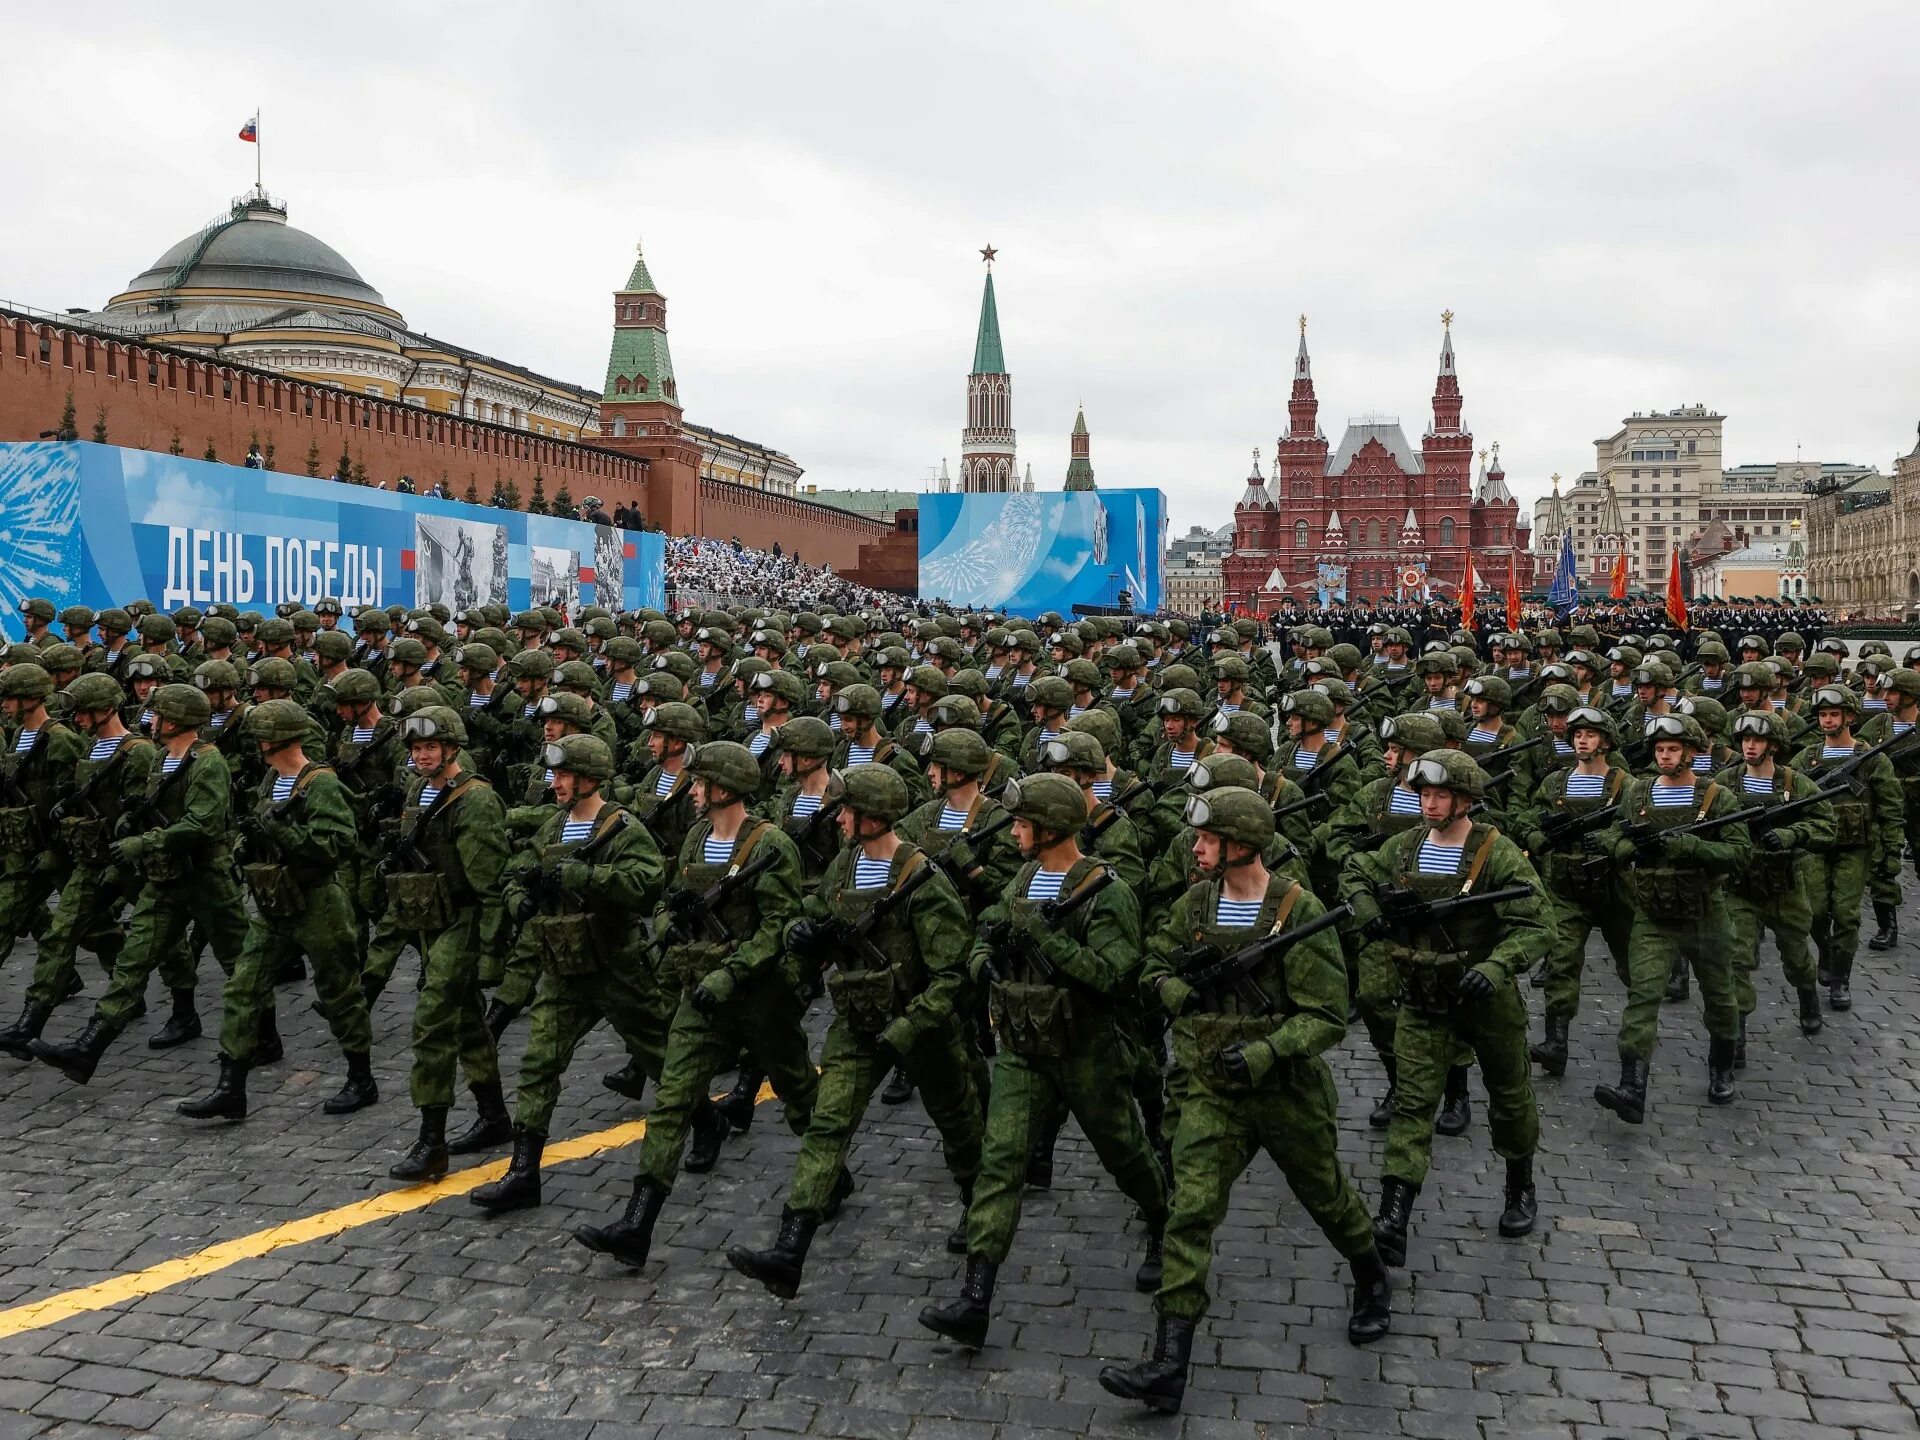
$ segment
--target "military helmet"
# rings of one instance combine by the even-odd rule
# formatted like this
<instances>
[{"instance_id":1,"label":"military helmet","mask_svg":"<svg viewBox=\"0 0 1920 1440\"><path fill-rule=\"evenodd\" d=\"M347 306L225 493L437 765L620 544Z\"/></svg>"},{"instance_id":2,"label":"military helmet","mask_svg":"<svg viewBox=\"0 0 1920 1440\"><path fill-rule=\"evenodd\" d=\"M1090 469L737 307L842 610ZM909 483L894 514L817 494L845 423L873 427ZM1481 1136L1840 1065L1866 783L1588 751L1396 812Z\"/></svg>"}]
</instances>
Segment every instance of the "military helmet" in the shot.
<instances>
[{"instance_id":1,"label":"military helmet","mask_svg":"<svg viewBox=\"0 0 1920 1440\"><path fill-rule=\"evenodd\" d=\"M1735 688L1756 688L1764 691L1773 689L1775 682L1775 675L1762 661L1740 663L1732 672Z\"/></svg>"},{"instance_id":2,"label":"military helmet","mask_svg":"<svg viewBox=\"0 0 1920 1440\"><path fill-rule=\"evenodd\" d=\"M409 708L402 722L402 734L405 742L426 741L437 741L446 746L461 747L467 743L467 734L464 719L457 711L443 704L432 704L415 709Z\"/></svg>"},{"instance_id":3,"label":"military helmet","mask_svg":"<svg viewBox=\"0 0 1920 1440\"><path fill-rule=\"evenodd\" d=\"M1485 796L1485 774L1474 760L1462 751L1436 748L1423 754L1408 768L1406 786L1417 791L1427 787L1448 789L1478 801Z\"/></svg>"},{"instance_id":4,"label":"military helmet","mask_svg":"<svg viewBox=\"0 0 1920 1440\"><path fill-rule=\"evenodd\" d=\"M695 744L705 738L706 727L698 712L687 703L670 701L655 705L643 721L643 728Z\"/></svg>"},{"instance_id":5,"label":"military helmet","mask_svg":"<svg viewBox=\"0 0 1920 1440\"><path fill-rule=\"evenodd\" d=\"M687 697L687 687L675 676L664 671L650 674L636 682L632 694L652 698L656 703L675 702L685 702Z\"/></svg>"},{"instance_id":6,"label":"military helmet","mask_svg":"<svg viewBox=\"0 0 1920 1440\"><path fill-rule=\"evenodd\" d=\"M614 774L614 758L611 750L603 740L590 734L573 734L543 745L540 757L546 768L557 773L563 772L599 783L605 783Z\"/></svg>"},{"instance_id":7,"label":"military helmet","mask_svg":"<svg viewBox=\"0 0 1920 1440\"><path fill-rule=\"evenodd\" d=\"M1415 663L1414 668L1416 675L1423 677L1433 674L1448 676L1457 675L1459 668L1459 661L1450 649L1443 648L1422 655Z\"/></svg>"},{"instance_id":8,"label":"military helmet","mask_svg":"<svg viewBox=\"0 0 1920 1440\"><path fill-rule=\"evenodd\" d=\"M1834 655L1824 652L1816 652L1806 656L1801 664L1801 671L1818 682L1833 679L1840 674L1841 666L1840 661Z\"/></svg>"},{"instance_id":9,"label":"military helmet","mask_svg":"<svg viewBox=\"0 0 1920 1440\"><path fill-rule=\"evenodd\" d=\"M1569 735L1580 729L1590 729L1601 735L1605 740L1609 749L1617 748L1619 741L1618 729L1615 720L1607 711L1596 706L1577 706L1569 713L1567 731Z\"/></svg>"},{"instance_id":10,"label":"military helmet","mask_svg":"<svg viewBox=\"0 0 1920 1440\"><path fill-rule=\"evenodd\" d=\"M1542 713L1550 715L1570 715L1581 703L1578 691L1571 684L1548 684L1542 692L1538 707Z\"/></svg>"},{"instance_id":11,"label":"military helmet","mask_svg":"<svg viewBox=\"0 0 1920 1440\"><path fill-rule=\"evenodd\" d=\"M202 691L229 691L239 689L243 681L236 667L226 661L214 660L202 662L193 672L192 683Z\"/></svg>"},{"instance_id":12,"label":"military helmet","mask_svg":"<svg viewBox=\"0 0 1920 1440\"><path fill-rule=\"evenodd\" d=\"M875 763L865 763L849 767L842 776L846 808L891 825L902 819L910 807L910 796L904 779L889 765Z\"/></svg>"},{"instance_id":13,"label":"military helmet","mask_svg":"<svg viewBox=\"0 0 1920 1440\"><path fill-rule=\"evenodd\" d=\"M1703 662L1715 662L1726 664L1731 658L1725 645L1717 639L1707 638L1697 642L1694 650L1695 658Z\"/></svg>"},{"instance_id":14,"label":"military helmet","mask_svg":"<svg viewBox=\"0 0 1920 1440\"><path fill-rule=\"evenodd\" d=\"M493 646L485 642L474 640L460 646L452 652L450 658L456 670L469 669L484 675L491 675L497 670L499 663L498 653Z\"/></svg>"},{"instance_id":15,"label":"military helmet","mask_svg":"<svg viewBox=\"0 0 1920 1440\"><path fill-rule=\"evenodd\" d=\"M205 725L211 717L211 707L204 693L189 684L174 683L161 686L153 695L150 705L156 716L174 725L197 727ZM9 677L14 670L6 672Z\"/></svg>"},{"instance_id":16,"label":"military helmet","mask_svg":"<svg viewBox=\"0 0 1920 1440\"><path fill-rule=\"evenodd\" d=\"M137 626L137 631L141 640L146 643L170 642L176 639L177 632L175 624L170 617L156 613L150 613L140 617Z\"/></svg>"},{"instance_id":17,"label":"military helmet","mask_svg":"<svg viewBox=\"0 0 1920 1440\"><path fill-rule=\"evenodd\" d=\"M1123 733L1118 720L1111 710L1101 707L1092 707L1067 721L1062 729L1069 732L1084 732L1097 740L1108 757L1118 757L1124 753Z\"/></svg>"},{"instance_id":18,"label":"military helmet","mask_svg":"<svg viewBox=\"0 0 1920 1440\"><path fill-rule=\"evenodd\" d=\"M201 637L210 649L223 649L232 647L238 641L238 631L233 622L220 616L214 615L207 618L200 627ZM351 640L349 640L349 653L351 648Z\"/></svg>"},{"instance_id":19,"label":"military helmet","mask_svg":"<svg viewBox=\"0 0 1920 1440\"><path fill-rule=\"evenodd\" d=\"M969 697L977 707L985 709L988 699L988 687L984 674L976 668L961 668L947 677L948 694Z\"/></svg>"},{"instance_id":20,"label":"military helmet","mask_svg":"<svg viewBox=\"0 0 1920 1440\"><path fill-rule=\"evenodd\" d=\"M1805 650L1806 644L1804 637L1796 631L1788 630L1780 634L1774 642L1774 649L1776 653L1789 652L1800 652Z\"/></svg>"},{"instance_id":21,"label":"military helmet","mask_svg":"<svg viewBox=\"0 0 1920 1440\"><path fill-rule=\"evenodd\" d=\"M80 670L84 658L75 646L64 642L45 647L39 651L39 663L52 674Z\"/></svg>"},{"instance_id":22,"label":"military helmet","mask_svg":"<svg viewBox=\"0 0 1920 1440\"><path fill-rule=\"evenodd\" d=\"M68 699L71 711L77 713L118 710L125 698L123 689L111 676L97 672L78 676L64 688L63 692Z\"/></svg>"},{"instance_id":23,"label":"military helmet","mask_svg":"<svg viewBox=\"0 0 1920 1440\"><path fill-rule=\"evenodd\" d=\"M1274 747L1272 734L1267 720L1248 711L1217 714L1209 727L1214 734L1225 739L1232 747L1234 754L1244 756L1261 765L1271 758Z\"/></svg>"},{"instance_id":24,"label":"military helmet","mask_svg":"<svg viewBox=\"0 0 1920 1440\"><path fill-rule=\"evenodd\" d=\"M1207 791L1228 786L1257 787L1258 775L1252 762L1237 754L1214 754L1190 766L1186 772L1184 782L1188 790Z\"/></svg>"},{"instance_id":25,"label":"military helmet","mask_svg":"<svg viewBox=\"0 0 1920 1440\"><path fill-rule=\"evenodd\" d=\"M962 775L977 776L983 773L991 763L992 753L984 738L972 729L956 727L939 731L929 737L921 755L926 761Z\"/></svg>"},{"instance_id":26,"label":"military helmet","mask_svg":"<svg viewBox=\"0 0 1920 1440\"><path fill-rule=\"evenodd\" d=\"M1447 736L1431 712L1416 711L1400 715L1386 717L1379 724L1376 731L1383 744L1396 744L1404 751L1419 754L1444 748Z\"/></svg>"},{"instance_id":27,"label":"military helmet","mask_svg":"<svg viewBox=\"0 0 1920 1440\"><path fill-rule=\"evenodd\" d=\"M1272 808L1254 789L1239 785L1226 785L1189 797L1183 812L1185 823L1195 830L1215 834L1222 839L1263 851L1272 841L1275 831Z\"/></svg>"},{"instance_id":28,"label":"military helmet","mask_svg":"<svg viewBox=\"0 0 1920 1440\"><path fill-rule=\"evenodd\" d=\"M301 741L307 738L312 728L312 721L305 709L292 699L276 699L253 707L249 710L243 723L243 738L259 744L280 745Z\"/></svg>"},{"instance_id":29,"label":"military helmet","mask_svg":"<svg viewBox=\"0 0 1920 1440\"><path fill-rule=\"evenodd\" d=\"M906 684L912 687L919 696L926 698L938 698L945 695L949 688L946 674L933 666L923 665L911 668L905 678Z\"/></svg>"},{"instance_id":30,"label":"military helmet","mask_svg":"<svg viewBox=\"0 0 1920 1440\"><path fill-rule=\"evenodd\" d=\"M762 673L753 675L749 682L749 695L754 696L770 696L783 700L790 708L805 703L805 688L801 678L789 671L771 669Z\"/></svg>"},{"instance_id":31,"label":"military helmet","mask_svg":"<svg viewBox=\"0 0 1920 1440\"><path fill-rule=\"evenodd\" d=\"M776 730L774 743L780 751L804 758L831 759L837 747L837 738L830 727L824 721L812 716L800 716L785 722Z\"/></svg>"},{"instance_id":32,"label":"military helmet","mask_svg":"<svg viewBox=\"0 0 1920 1440\"><path fill-rule=\"evenodd\" d=\"M314 636L313 651L321 659L329 663L343 663L351 658L354 643L352 637L340 630L321 630Z\"/></svg>"},{"instance_id":33,"label":"military helmet","mask_svg":"<svg viewBox=\"0 0 1920 1440\"><path fill-rule=\"evenodd\" d=\"M1144 660L1137 646L1129 642L1123 642L1109 647L1106 652L1106 659L1113 670L1135 671L1143 667Z\"/></svg>"},{"instance_id":34,"label":"military helmet","mask_svg":"<svg viewBox=\"0 0 1920 1440\"><path fill-rule=\"evenodd\" d=\"M336 705L359 705L378 702L381 694L380 684L371 673L363 670L350 669L331 682L333 701Z\"/></svg>"},{"instance_id":35,"label":"military helmet","mask_svg":"<svg viewBox=\"0 0 1920 1440\"><path fill-rule=\"evenodd\" d=\"M143 655L137 656L126 664L124 673L127 684L131 685L142 680L163 681L172 673L164 660Z\"/></svg>"},{"instance_id":36,"label":"military helmet","mask_svg":"<svg viewBox=\"0 0 1920 1440\"><path fill-rule=\"evenodd\" d=\"M419 641L411 637L406 637L394 642L389 651L390 664L397 666L409 666L417 669L425 666L428 658L425 646Z\"/></svg>"},{"instance_id":37,"label":"military helmet","mask_svg":"<svg viewBox=\"0 0 1920 1440\"><path fill-rule=\"evenodd\" d=\"M130 633L133 627L132 618L122 609L111 607L100 612L96 620L96 625L103 633L111 635L124 635Z\"/></svg>"},{"instance_id":38,"label":"military helmet","mask_svg":"<svg viewBox=\"0 0 1920 1440\"><path fill-rule=\"evenodd\" d=\"M1088 819L1088 807L1080 786L1063 775L1041 773L1009 781L1000 801L1016 818L1025 820L1040 829L1064 835L1077 833Z\"/></svg>"},{"instance_id":39,"label":"military helmet","mask_svg":"<svg viewBox=\"0 0 1920 1440\"><path fill-rule=\"evenodd\" d=\"M1343 674L1352 672L1358 669L1362 663L1362 655L1358 648L1349 643L1342 642L1327 648L1322 658L1333 663Z\"/></svg>"},{"instance_id":40,"label":"military helmet","mask_svg":"<svg viewBox=\"0 0 1920 1440\"><path fill-rule=\"evenodd\" d=\"M983 726L978 705L966 695L949 695L941 698L934 704L929 713L929 719L936 729L962 728L977 731Z\"/></svg>"},{"instance_id":41,"label":"military helmet","mask_svg":"<svg viewBox=\"0 0 1920 1440\"><path fill-rule=\"evenodd\" d=\"M1251 678L1251 671L1245 660L1237 654L1228 654L1216 658L1211 665L1215 680L1226 680L1236 683L1243 684Z\"/></svg>"},{"instance_id":42,"label":"military helmet","mask_svg":"<svg viewBox=\"0 0 1920 1440\"><path fill-rule=\"evenodd\" d=\"M590 663L582 660L571 660L558 665L555 670L552 684L597 698L603 688L598 674Z\"/></svg>"},{"instance_id":43,"label":"military helmet","mask_svg":"<svg viewBox=\"0 0 1920 1440\"><path fill-rule=\"evenodd\" d=\"M1667 740L1676 740L1697 751L1707 750L1708 746L1706 734L1696 718L1677 713L1649 717L1646 722L1644 738L1651 743Z\"/></svg>"},{"instance_id":44,"label":"military helmet","mask_svg":"<svg viewBox=\"0 0 1920 1440\"><path fill-rule=\"evenodd\" d=\"M1429 709L1428 713L1441 728L1445 743L1452 746L1459 746L1464 744L1469 734L1468 724L1458 709L1450 706Z\"/></svg>"},{"instance_id":45,"label":"military helmet","mask_svg":"<svg viewBox=\"0 0 1920 1440\"><path fill-rule=\"evenodd\" d=\"M1041 760L1051 769L1082 770L1104 773L1107 757L1105 749L1096 737L1084 731L1064 730L1041 746Z\"/></svg>"},{"instance_id":46,"label":"military helmet","mask_svg":"<svg viewBox=\"0 0 1920 1440\"><path fill-rule=\"evenodd\" d=\"M1200 685L1198 672L1191 666L1183 662L1176 662L1165 667L1159 672L1158 682L1163 694L1178 689L1186 689L1198 692Z\"/></svg>"},{"instance_id":47,"label":"military helmet","mask_svg":"<svg viewBox=\"0 0 1920 1440\"><path fill-rule=\"evenodd\" d=\"M1809 707L1815 710L1838 707L1851 716L1858 716L1861 708L1859 695L1850 688L1836 684L1818 686L1809 696Z\"/></svg>"},{"instance_id":48,"label":"military helmet","mask_svg":"<svg viewBox=\"0 0 1920 1440\"><path fill-rule=\"evenodd\" d=\"M1504 712L1512 704L1512 689L1505 679L1497 675L1488 674L1474 677L1466 682L1462 692L1468 697L1486 700Z\"/></svg>"},{"instance_id":49,"label":"military helmet","mask_svg":"<svg viewBox=\"0 0 1920 1440\"><path fill-rule=\"evenodd\" d=\"M1920 698L1920 671L1902 667L1891 672L1886 677L1884 688L1893 692L1904 698Z\"/></svg>"},{"instance_id":50,"label":"military helmet","mask_svg":"<svg viewBox=\"0 0 1920 1440\"><path fill-rule=\"evenodd\" d=\"M1043 706L1064 712L1073 706L1074 692L1070 682L1056 675L1040 676L1032 681L1025 691L1030 705Z\"/></svg>"},{"instance_id":51,"label":"military helmet","mask_svg":"<svg viewBox=\"0 0 1920 1440\"><path fill-rule=\"evenodd\" d=\"M1206 712L1206 707L1194 690L1184 686L1169 688L1161 695L1157 707L1160 716L1174 716L1195 720L1200 719Z\"/></svg>"},{"instance_id":52,"label":"military helmet","mask_svg":"<svg viewBox=\"0 0 1920 1440\"><path fill-rule=\"evenodd\" d=\"M406 687L393 696L392 713L397 716L416 714L430 706L443 706L446 702L444 692L436 686L424 684Z\"/></svg>"},{"instance_id":53,"label":"military helmet","mask_svg":"<svg viewBox=\"0 0 1920 1440\"><path fill-rule=\"evenodd\" d=\"M1062 665L1058 673L1077 689L1083 688L1097 692L1102 688L1103 682L1098 665L1083 658L1075 658Z\"/></svg>"},{"instance_id":54,"label":"military helmet","mask_svg":"<svg viewBox=\"0 0 1920 1440\"><path fill-rule=\"evenodd\" d=\"M71 605L60 611L59 618L61 624L71 632L82 632L92 629L97 619L95 612L86 605Z\"/></svg>"},{"instance_id":55,"label":"military helmet","mask_svg":"<svg viewBox=\"0 0 1920 1440\"><path fill-rule=\"evenodd\" d=\"M1706 695L1682 696L1673 707L1676 713L1692 716L1698 722L1709 737L1719 737L1725 733L1727 712L1725 706L1718 700Z\"/></svg>"},{"instance_id":56,"label":"military helmet","mask_svg":"<svg viewBox=\"0 0 1920 1440\"><path fill-rule=\"evenodd\" d=\"M593 723L593 710L586 698L572 692L558 692L543 696L535 706L534 718L541 721L556 720L573 725L583 732L589 730Z\"/></svg>"},{"instance_id":57,"label":"military helmet","mask_svg":"<svg viewBox=\"0 0 1920 1440\"><path fill-rule=\"evenodd\" d=\"M757 760L745 746L732 741L718 741L700 746L688 763L689 773L729 792L740 800L750 800L761 787L761 772Z\"/></svg>"},{"instance_id":58,"label":"military helmet","mask_svg":"<svg viewBox=\"0 0 1920 1440\"><path fill-rule=\"evenodd\" d=\"M42 665L32 662L25 662L10 665L0 673L0 699L21 699L44 700L51 695L54 687L51 674Z\"/></svg>"},{"instance_id":59,"label":"military helmet","mask_svg":"<svg viewBox=\"0 0 1920 1440\"><path fill-rule=\"evenodd\" d=\"M1892 650L1886 642L1879 640L1868 640L1860 643L1859 652L1862 657L1877 655L1892 658ZM1845 656L1845 642L1835 639L1822 641L1822 648L1827 649L1836 644L1841 646L1840 651L1834 652Z\"/></svg>"},{"instance_id":60,"label":"military helmet","mask_svg":"<svg viewBox=\"0 0 1920 1440\"><path fill-rule=\"evenodd\" d=\"M556 665L552 654L544 649L528 648L517 652L508 660L508 673L514 680L525 679L551 680L556 670Z\"/></svg>"},{"instance_id":61,"label":"military helmet","mask_svg":"<svg viewBox=\"0 0 1920 1440\"><path fill-rule=\"evenodd\" d=\"M878 691L874 687L861 683L854 683L841 688L832 701L831 709L835 715L852 715L858 719L870 721L878 719L883 711L883 703Z\"/></svg>"},{"instance_id":62,"label":"military helmet","mask_svg":"<svg viewBox=\"0 0 1920 1440\"><path fill-rule=\"evenodd\" d=\"M1280 708L1282 714L1288 716L1298 715L1311 728L1323 728L1334 719L1335 708L1331 697L1320 691L1310 688L1290 693L1281 699Z\"/></svg>"}]
</instances>

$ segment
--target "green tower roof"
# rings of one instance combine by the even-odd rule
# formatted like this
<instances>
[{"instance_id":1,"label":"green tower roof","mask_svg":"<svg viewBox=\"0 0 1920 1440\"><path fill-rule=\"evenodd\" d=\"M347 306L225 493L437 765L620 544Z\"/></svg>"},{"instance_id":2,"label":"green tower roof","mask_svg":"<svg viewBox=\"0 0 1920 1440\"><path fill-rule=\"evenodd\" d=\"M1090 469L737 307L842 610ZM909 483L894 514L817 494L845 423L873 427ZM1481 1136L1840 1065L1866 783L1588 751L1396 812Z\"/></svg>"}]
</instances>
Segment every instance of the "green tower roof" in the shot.
<instances>
[{"instance_id":1,"label":"green tower roof","mask_svg":"<svg viewBox=\"0 0 1920 1440\"><path fill-rule=\"evenodd\" d=\"M622 293L658 293L647 267L641 247L637 242L636 247L636 257L631 273Z\"/></svg>"},{"instance_id":2,"label":"green tower roof","mask_svg":"<svg viewBox=\"0 0 1920 1440\"><path fill-rule=\"evenodd\" d=\"M991 272L986 276L976 342L976 348L971 374L1006 374Z\"/></svg>"}]
</instances>

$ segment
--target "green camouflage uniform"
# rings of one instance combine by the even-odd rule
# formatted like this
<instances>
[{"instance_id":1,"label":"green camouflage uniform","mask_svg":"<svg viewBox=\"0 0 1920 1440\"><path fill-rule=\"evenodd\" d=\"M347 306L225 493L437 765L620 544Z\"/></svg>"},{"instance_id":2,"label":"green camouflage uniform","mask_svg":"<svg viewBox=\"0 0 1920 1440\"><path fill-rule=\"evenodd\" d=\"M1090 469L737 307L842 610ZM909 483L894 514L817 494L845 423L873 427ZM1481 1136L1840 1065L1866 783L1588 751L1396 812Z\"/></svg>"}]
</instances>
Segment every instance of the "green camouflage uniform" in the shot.
<instances>
[{"instance_id":1,"label":"green camouflage uniform","mask_svg":"<svg viewBox=\"0 0 1920 1440\"><path fill-rule=\"evenodd\" d=\"M79 733L51 717L41 725L25 751L17 750L18 736L8 735L7 753L0 760L0 774L7 782L0 786L0 845L4 866L0 871L0 959L4 957L21 936L45 932L48 896L64 885L71 863L65 852L51 842L54 829L49 813L56 801L68 792L78 763L89 748Z\"/></svg>"},{"instance_id":2,"label":"green camouflage uniform","mask_svg":"<svg viewBox=\"0 0 1920 1440\"><path fill-rule=\"evenodd\" d=\"M1819 971L1838 983L1849 982L1858 945L1863 895L1875 869L1897 876L1905 841L1904 793L1890 758L1881 754L1853 773L1864 788L1864 794L1839 796L1831 803L1835 834L1830 848L1820 855L1818 869L1808 874L1812 919L1811 933L1818 952ZM1791 763L1819 786L1824 772L1845 761L1824 759L1822 739L1816 737ZM1867 741L1855 738L1853 754L1871 748Z\"/></svg>"},{"instance_id":3,"label":"green camouflage uniform","mask_svg":"<svg viewBox=\"0 0 1920 1440\"><path fill-rule=\"evenodd\" d=\"M1724 889L1732 933L1732 974L1738 1013L1743 1019L1754 1012L1757 1002L1754 978L1759 966L1759 947L1765 932L1773 932L1787 982L1795 991L1815 989L1818 978L1808 943L1813 919L1808 888L1819 881L1820 855L1833 843L1834 825L1829 806L1819 804L1799 813L1793 823L1773 827L1786 842L1786 849L1776 852L1755 844L1743 872ZM1820 788L1805 774L1777 761L1770 791L1764 794L1747 787L1744 763L1728 767L1713 778L1748 808L1773 806L1810 797Z\"/></svg>"},{"instance_id":4,"label":"green camouflage uniform","mask_svg":"<svg viewBox=\"0 0 1920 1440\"><path fill-rule=\"evenodd\" d=\"M1624 985L1628 984L1633 912L1621 890L1616 868L1575 841L1545 850L1541 823L1554 815L1587 815L1619 802L1630 779L1625 769L1610 767L1603 778L1601 798L1569 797L1566 792L1571 765L1554 771L1541 782L1529 805L1515 813L1516 823L1523 828L1531 859L1544 880L1554 933L1547 957L1544 987L1545 1015L1550 1020L1571 1021L1579 1010L1587 941L1598 928Z\"/></svg>"}]
</instances>

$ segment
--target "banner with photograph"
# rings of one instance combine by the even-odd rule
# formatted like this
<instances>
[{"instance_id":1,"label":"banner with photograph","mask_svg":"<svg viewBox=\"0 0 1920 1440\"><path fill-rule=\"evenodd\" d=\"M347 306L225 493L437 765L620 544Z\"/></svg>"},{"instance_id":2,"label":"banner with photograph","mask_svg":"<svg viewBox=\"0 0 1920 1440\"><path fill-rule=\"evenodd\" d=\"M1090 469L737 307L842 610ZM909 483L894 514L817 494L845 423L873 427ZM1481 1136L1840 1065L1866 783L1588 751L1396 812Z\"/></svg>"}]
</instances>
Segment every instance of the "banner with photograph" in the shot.
<instances>
[{"instance_id":1,"label":"banner with photograph","mask_svg":"<svg viewBox=\"0 0 1920 1440\"><path fill-rule=\"evenodd\" d=\"M919 598L1033 616L1050 609L1071 615L1073 605L1118 606L1124 593L1136 613L1156 612L1162 604L1166 516L1166 497L1159 490L1101 490L1084 492L928 494L919 497Z\"/></svg>"},{"instance_id":2,"label":"banner with photograph","mask_svg":"<svg viewBox=\"0 0 1920 1440\"><path fill-rule=\"evenodd\" d=\"M446 604L453 612L479 603L504 603L513 611L551 602L571 612L589 603L617 611L664 605L664 536L86 442L0 443L0 626L10 638L21 635L19 605L31 595L101 609L145 597L164 610L222 602L268 614L284 600L311 607L324 594L339 598L348 613L369 606Z\"/></svg>"}]
</instances>

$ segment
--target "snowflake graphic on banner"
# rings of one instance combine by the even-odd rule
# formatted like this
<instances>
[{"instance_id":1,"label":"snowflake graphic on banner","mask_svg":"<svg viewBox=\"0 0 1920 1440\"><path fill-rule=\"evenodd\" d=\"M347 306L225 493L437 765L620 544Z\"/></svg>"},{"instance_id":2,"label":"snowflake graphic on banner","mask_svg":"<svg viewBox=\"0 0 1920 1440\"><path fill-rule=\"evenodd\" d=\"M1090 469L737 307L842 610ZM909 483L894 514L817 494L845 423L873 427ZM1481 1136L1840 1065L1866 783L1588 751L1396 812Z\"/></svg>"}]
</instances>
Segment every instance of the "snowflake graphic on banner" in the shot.
<instances>
[{"instance_id":1,"label":"snowflake graphic on banner","mask_svg":"<svg viewBox=\"0 0 1920 1440\"><path fill-rule=\"evenodd\" d=\"M0 600L8 633L19 633L18 614L21 603L31 596L48 596L60 603L79 591L79 547L69 541L79 522L80 492L80 446L66 445L0 446Z\"/></svg>"},{"instance_id":2,"label":"snowflake graphic on banner","mask_svg":"<svg viewBox=\"0 0 1920 1440\"><path fill-rule=\"evenodd\" d=\"M995 605L1014 593L1031 577L1041 541L1042 507L1038 497L1020 491L1008 495L998 517L980 534L951 552L929 556L921 565L923 593L980 595L982 604Z\"/></svg>"}]
</instances>

